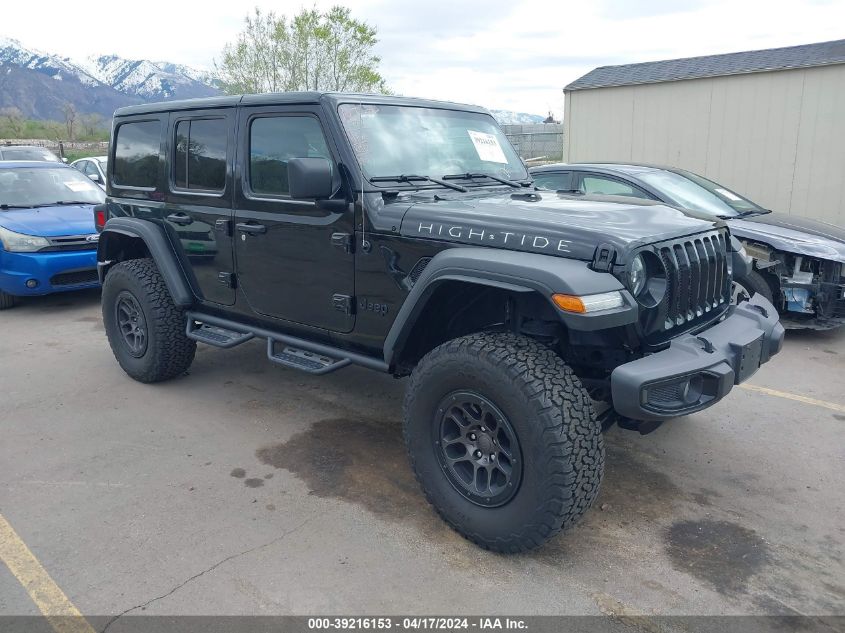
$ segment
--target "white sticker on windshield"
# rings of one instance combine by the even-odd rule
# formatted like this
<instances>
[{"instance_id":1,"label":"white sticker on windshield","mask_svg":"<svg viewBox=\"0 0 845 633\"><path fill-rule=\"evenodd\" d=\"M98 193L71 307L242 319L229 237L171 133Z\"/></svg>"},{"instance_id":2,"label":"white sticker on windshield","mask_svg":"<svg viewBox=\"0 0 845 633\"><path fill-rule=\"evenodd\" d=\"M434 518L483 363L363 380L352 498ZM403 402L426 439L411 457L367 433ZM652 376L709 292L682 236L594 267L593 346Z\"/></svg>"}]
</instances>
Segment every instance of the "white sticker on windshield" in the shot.
<instances>
[{"instance_id":1,"label":"white sticker on windshield","mask_svg":"<svg viewBox=\"0 0 845 633\"><path fill-rule=\"evenodd\" d=\"M94 188L93 184L88 183L80 181L73 181L71 182L66 182L64 183L66 187L75 192L86 191L90 190Z\"/></svg>"},{"instance_id":2,"label":"white sticker on windshield","mask_svg":"<svg viewBox=\"0 0 845 633\"><path fill-rule=\"evenodd\" d=\"M496 136L490 134L472 130L467 131L474 145L479 158L484 161L507 164L508 161Z\"/></svg>"},{"instance_id":3,"label":"white sticker on windshield","mask_svg":"<svg viewBox=\"0 0 845 633\"><path fill-rule=\"evenodd\" d=\"M715 191L724 197L732 201L740 201L743 199L732 192L722 188L715 188Z\"/></svg>"}]
</instances>

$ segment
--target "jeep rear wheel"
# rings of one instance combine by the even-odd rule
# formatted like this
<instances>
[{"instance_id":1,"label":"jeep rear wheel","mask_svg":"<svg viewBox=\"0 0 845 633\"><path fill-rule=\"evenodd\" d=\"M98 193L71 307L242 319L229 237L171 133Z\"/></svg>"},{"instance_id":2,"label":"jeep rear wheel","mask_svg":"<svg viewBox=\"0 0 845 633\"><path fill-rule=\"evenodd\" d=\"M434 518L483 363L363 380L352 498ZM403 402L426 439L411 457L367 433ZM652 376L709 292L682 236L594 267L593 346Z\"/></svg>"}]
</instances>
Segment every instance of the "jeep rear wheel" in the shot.
<instances>
[{"instance_id":1,"label":"jeep rear wheel","mask_svg":"<svg viewBox=\"0 0 845 633\"><path fill-rule=\"evenodd\" d=\"M406 395L404 410L404 435L414 471L428 500L447 523L466 538L487 549L503 552L518 552L537 547L563 529L570 527L586 512L596 498L603 473L604 450L601 432L590 398L570 368L552 350L524 336L480 333L449 341L427 354L413 370Z\"/></svg>"},{"instance_id":2,"label":"jeep rear wheel","mask_svg":"<svg viewBox=\"0 0 845 633\"><path fill-rule=\"evenodd\" d=\"M190 366L195 355L196 343L185 335L185 313L175 305L163 279L152 259L136 259L122 262L114 266L107 274L102 290L102 306L104 326L115 358L126 373L136 380L146 383L158 382L170 379L184 373Z\"/></svg>"}]
</instances>

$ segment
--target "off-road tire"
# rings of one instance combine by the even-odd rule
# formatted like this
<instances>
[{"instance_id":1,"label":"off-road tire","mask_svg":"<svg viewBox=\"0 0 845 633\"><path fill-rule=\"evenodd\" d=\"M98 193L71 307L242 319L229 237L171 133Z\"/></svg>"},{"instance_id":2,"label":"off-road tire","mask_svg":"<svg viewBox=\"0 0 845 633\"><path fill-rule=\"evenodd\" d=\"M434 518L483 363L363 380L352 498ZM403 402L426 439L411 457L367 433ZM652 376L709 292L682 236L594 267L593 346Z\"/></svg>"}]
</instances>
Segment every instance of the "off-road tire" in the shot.
<instances>
[{"instance_id":1,"label":"off-road tire","mask_svg":"<svg viewBox=\"0 0 845 633\"><path fill-rule=\"evenodd\" d=\"M604 467L604 448L601 429L588 394L572 371L554 351L527 337L506 333L477 333L447 342L428 353L412 372L404 401L404 435L413 469L427 499L447 524L466 538L483 548L505 553L516 553L537 547L562 530L571 527L589 509L598 494ZM503 506L485 507L472 502L453 485L441 464L439 443L432 440L432 425L438 424L439 405L451 393L467 390L477 392L491 401L507 418L517 436L522 456L522 472L518 490Z\"/></svg>"},{"instance_id":2,"label":"off-road tire","mask_svg":"<svg viewBox=\"0 0 845 633\"><path fill-rule=\"evenodd\" d=\"M8 309L14 307L17 303L17 297L4 292L0 290L0 310Z\"/></svg>"},{"instance_id":3,"label":"off-road tire","mask_svg":"<svg viewBox=\"0 0 845 633\"><path fill-rule=\"evenodd\" d=\"M749 297L753 297L754 293L759 293L770 302L773 302L773 293L772 288L768 282L759 272L752 270L747 276L741 279L735 281L748 292Z\"/></svg>"},{"instance_id":4,"label":"off-road tire","mask_svg":"<svg viewBox=\"0 0 845 633\"><path fill-rule=\"evenodd\" d=\"M102 296L102 307L104 327L115 358L126 373L138 382L149 383L165 381L185 373L192 363L196 349L196 342L185 335L185 313L175 305L163 278L152 259L134 259L119 263L109 270L103 285ZM126 297L126 292L134 298L143 314L146 327L146 348L140 356L133 355L119 328L116 312L118 297Z\"/></svg>"}]
</instances>

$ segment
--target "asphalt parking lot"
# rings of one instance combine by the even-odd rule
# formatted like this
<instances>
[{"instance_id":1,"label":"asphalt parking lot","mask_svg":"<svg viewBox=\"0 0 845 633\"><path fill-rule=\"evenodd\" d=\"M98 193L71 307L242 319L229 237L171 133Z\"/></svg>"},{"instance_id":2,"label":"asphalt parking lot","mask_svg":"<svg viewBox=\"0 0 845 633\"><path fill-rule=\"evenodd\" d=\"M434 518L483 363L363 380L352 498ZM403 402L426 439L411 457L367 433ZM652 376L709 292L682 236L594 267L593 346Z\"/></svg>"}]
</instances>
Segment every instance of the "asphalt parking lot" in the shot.
<instances>
[{"instance_id":1,"label":"asphalt parking lot","mask_svg":"<svg viewBox=\"0 0 845 633\"><path fill-rule=\"evenodd\" d=\"M102 330L98 292L33 299L0 315L0 361L2 381L0 513L70 601L84 614L590 614L845 614L845 441L845 332L789 332L783 353L713 409L665 425L647 437L614 428L607 436L607 471L598 504L578 526L532 554L508 557L484 552L451 532L425 503L408 466L399 430L404 381L353 367L320 379L268 364L260 341L226 351L201 346L189 375L153 387L133 382L115 364ZM21 573L0 564L0 615L38 614Z\"/></svg>"}]
</instances>

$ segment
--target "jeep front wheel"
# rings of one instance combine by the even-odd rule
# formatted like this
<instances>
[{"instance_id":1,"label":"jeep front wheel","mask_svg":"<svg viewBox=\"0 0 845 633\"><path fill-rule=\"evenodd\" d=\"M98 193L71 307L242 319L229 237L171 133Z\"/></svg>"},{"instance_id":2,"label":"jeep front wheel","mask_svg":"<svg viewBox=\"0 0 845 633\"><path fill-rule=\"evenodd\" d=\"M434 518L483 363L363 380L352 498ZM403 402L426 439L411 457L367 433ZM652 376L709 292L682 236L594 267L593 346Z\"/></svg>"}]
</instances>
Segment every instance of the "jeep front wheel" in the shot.
<instances>
[{"instance_id":1,"label":"jeep front wheel","mask_svg":"<svg viewBox=\"0 0 845 633\"><path fill-rule=\"evenodd\" d=\"M530 338L509 334L480 333L449 341L425 355L412 373L405 400L404 434L413 468L427 499L446 522L466 538L487 549L507 553L527 550L538 546L579 519L596 499L603 473L604 451L601 429L589 397L576 376L555 352Z\"/></svg>"},{"instance_id":2,"label":"jeep front wheel","mask_svg":"<svg viewBox=\"0 0 845 633\"><path fill-rule=\"evenodd\" d=\"M139 382L150 383L164 381L182 374L191 366L196 350L196 343L185 335L186 324L184 312L176 306L157 267L151 259L137 259L121 262L110 269L103 284L102 297L103 322L110 345L116 359L127 374Z\"/></svg>"}]
</instances>

